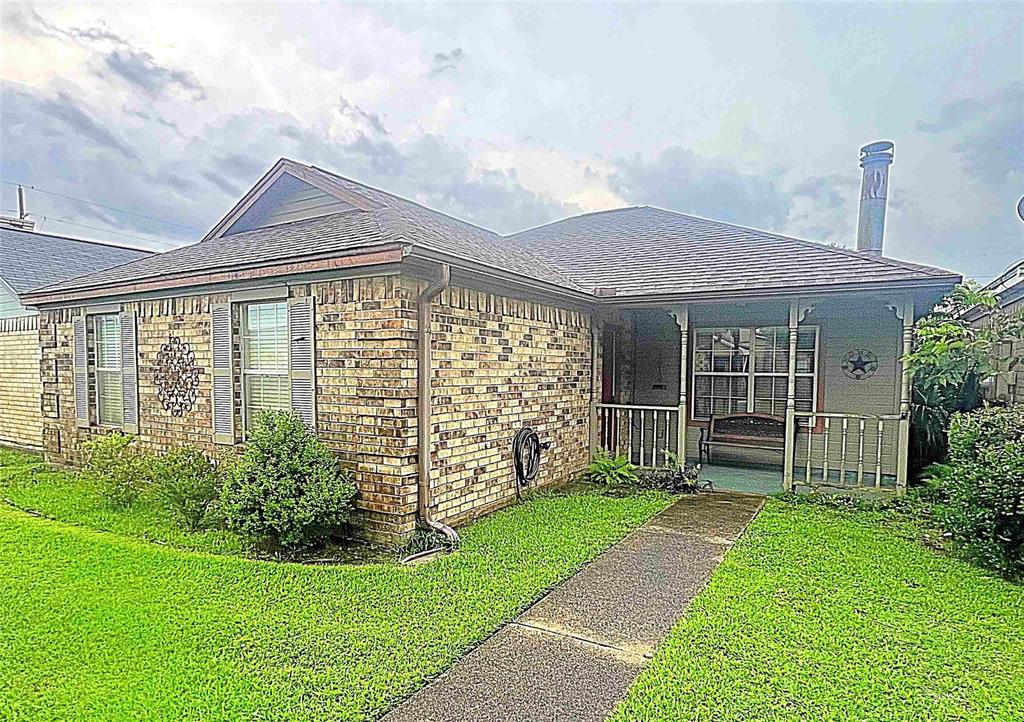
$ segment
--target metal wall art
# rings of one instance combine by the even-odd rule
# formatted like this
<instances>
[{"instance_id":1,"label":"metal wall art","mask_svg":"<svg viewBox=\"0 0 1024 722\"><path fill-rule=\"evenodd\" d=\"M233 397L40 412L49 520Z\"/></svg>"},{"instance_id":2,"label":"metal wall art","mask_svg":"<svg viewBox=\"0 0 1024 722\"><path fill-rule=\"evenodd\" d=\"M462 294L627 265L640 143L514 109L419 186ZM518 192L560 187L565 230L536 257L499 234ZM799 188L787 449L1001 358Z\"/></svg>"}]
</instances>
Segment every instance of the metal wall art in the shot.
<instances>
[{"instance_id":1,"label":"metal wall art","mask_svg":"<svg viewBox=\"0 0 1024 722\"><path fill-rule=\"evenodd\" d=\"M159 398L165 410L177 417L191 411L196 400L199 381L199 371L195 364L195 353L188 343L182 342L179 337L170 336L168 342L162 345L157 357L155 380Z\"/></svg>"},{"instance_id":2,"label":"metal wall art","mask_svg":"<svg viewBox=\"0 0 1024 722\"><path fill-rule=\"evenodd\" d=\"M872 351L864 349L855 349L850 351L845 355L841 364L842 369L845 375L850 378L856 380L861 380L866 379L874 375L878 368L878 358Z\"/></svg>"}]
</instances>

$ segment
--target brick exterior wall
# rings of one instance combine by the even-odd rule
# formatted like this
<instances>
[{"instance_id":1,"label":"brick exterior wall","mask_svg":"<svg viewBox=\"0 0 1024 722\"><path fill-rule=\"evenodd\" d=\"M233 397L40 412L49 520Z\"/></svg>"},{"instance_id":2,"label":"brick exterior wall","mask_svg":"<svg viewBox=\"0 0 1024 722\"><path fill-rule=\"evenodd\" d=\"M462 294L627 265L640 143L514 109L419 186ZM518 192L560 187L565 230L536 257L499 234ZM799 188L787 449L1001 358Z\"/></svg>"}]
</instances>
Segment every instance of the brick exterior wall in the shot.
<instances>
[{"instance_id":1,"label":"brick exterior wall","mask_svg":"<svg viewBox=\"0 0 1024 722\"><path fill-rule=\"evenodd\" d=\"M0 411L0 444L32 448L39 448L42 444L42 424L40 410L41 383L40 378L40 352L38 338L38 316L20 316L0 319Z\"/></svg>"},{"instance_id":2,"label":"brick exterior wall","mask_svg":"<svg viewBox=\"0 0 1024 722\"><path fill-rule=\"evenodd\" d=\"M390 543L415 529L417 468L416 383L417 338L414 288L397 277L379 277L312 284L316 317L317 433L340 456L347 467L354 469L359 492L357 507L361 512L357 521L368 538Z\"/></svg>"},{"instance_id":3,"label":"brick exterior wall","mask_svg":"<svg viewBox=\"0 0 1024 722\"><path fill-rule=\"evenodd\" d=\"M550 450L543 452L538 485L562 484L572 480L589 462L591 370L591 335L589 314L462 288L453 288L442 293L435 302L432 315L434 380L432 386L432 432L435 517L454 524L516 500L511 445L514 434L525 425L534 428L542 441L553 443Z\"/></svg>"},{"instance_id":4,"label":"brick exterior wall","mask_svg":"<svg viewBox=\"0 0 1024 722\"><path fill-rule=\"evenodd\" d=\"M570 481L588 461L590 382L590 319L581 312L464 289L451 289L435 300L432 316L434 365L432 434L435 517L455 524L515 500L510 441L520 426L531 425L554 447L544 454L539 483L547 485ZM354 474L358 492L354 522L363 537L395 544L415 528L417 476L417 334L416 297L424 284L398 275L292 286L290 296L314 295L317 433ZM137 312L140 443L158 452L184 442L214 451L211 398L211 304L228 301L228 295L200 295L126 304ZM44 452L50 461L80 465L82 443L105 431L93 422L88 429L76 426L73 377L73 317L81 308L43 311L40 320ZM198 397L192 410L176 418L162 408L155 383L157 353L170 336L177 336L192 346L199 375ZM236 409L241 406L238 324L240 313L234 308ZM236 414L236 439L241 441L241 413Z\"/></svg>"},{"instance_id":5,"label":"brick exterior wall","mask_svg":"<svg viewBox=\"0 0 1024 722\"><path fill-rule=\"evenodd\" d=\"M212 441L210 307L211 302L227 299L222 296L192 296L124 304L136 312L138 345L139 441L153 451L164 451L173 446L190 442L208 451L215 449ZM69 465L81 465L82 443L106 431L95 422L95 389L90 384L90 405L93 419L88 429L76 426L73 374L73 339L72 318L83 309L69 308L43 312L41 316L40 343L42 354L44 449L48 460ZM158 397L155 382L157 355L170 336L177 336L195 351L199 380L198 395L192 411L176 418L164 410ZM94 379L94 353L90 346L90 379Z\"/></svg>"}]
</instances>

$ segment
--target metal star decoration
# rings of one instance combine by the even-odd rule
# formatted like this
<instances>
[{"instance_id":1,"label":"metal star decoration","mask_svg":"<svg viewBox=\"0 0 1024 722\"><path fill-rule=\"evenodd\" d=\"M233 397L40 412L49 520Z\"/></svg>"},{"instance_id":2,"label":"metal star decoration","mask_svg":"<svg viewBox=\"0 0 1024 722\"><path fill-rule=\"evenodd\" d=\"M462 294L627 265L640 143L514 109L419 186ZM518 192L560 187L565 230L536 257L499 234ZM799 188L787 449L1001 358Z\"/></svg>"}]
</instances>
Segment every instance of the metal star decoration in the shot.
<instances>
[{"instance_id":1,"label":"metal star decoration","mask_svg":"<svg viewBox=\"0 0 1024 722\"><path fill-rule=\"evenodd\" d=\"M848 377L856 380L860 380L868 378L876 372L878 367L878 361L877 357L873 352L863 349L855 349L846 354L841 365L844 372Z\"/></svg>"}]
</instances>

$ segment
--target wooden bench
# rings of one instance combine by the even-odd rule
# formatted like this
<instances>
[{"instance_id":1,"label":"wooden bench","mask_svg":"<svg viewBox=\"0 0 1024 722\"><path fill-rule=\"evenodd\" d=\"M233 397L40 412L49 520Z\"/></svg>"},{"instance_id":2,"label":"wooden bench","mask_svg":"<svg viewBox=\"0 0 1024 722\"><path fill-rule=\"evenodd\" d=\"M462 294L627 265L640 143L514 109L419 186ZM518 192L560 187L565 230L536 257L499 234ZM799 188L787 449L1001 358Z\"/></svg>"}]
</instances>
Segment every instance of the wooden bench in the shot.
<instances>
[{"instance_id":1,"label":"wooden bench","mask_svg":"<svg viewBox=\"0 0 1024 722\"><path fill-rule=\"evenodd\" d=\"M785 447L786 423L784 417L754 413L742 413L710 418L708 426L701 429L699 444L699 459L701 463L711 463L711 450L713 446L755 449L783 452Z\"/></svg>"}]
</instances>

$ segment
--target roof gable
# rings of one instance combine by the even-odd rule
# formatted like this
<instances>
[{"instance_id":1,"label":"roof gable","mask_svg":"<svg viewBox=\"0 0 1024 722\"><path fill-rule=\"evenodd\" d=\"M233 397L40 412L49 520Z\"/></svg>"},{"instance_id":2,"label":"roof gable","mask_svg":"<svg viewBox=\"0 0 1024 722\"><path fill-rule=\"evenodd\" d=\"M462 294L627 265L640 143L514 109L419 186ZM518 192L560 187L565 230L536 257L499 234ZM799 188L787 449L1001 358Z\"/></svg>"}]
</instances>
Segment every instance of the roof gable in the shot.
<instances>
[{"instance_id":1,"label":"roof gable","mask_svg":"<svg viewBox=\"0 0 1024 722\"><path fill-rule=\"evenodd\" d=\"M299 200L288 196L288 192L310 191L304 186L296 186L293 181L298 180L349 207L365 211L372 211L376 207L361 195L349 193L326 174L310 166L305 166L282 157L232 208L203 238L203 242L225 235L254 206L263 207L263 213L258 212L245 223L231 232L238 233L268 226L262 225L246 225L257 221L279 206L281 201L288 202ZM300 209L301 205L281 208L284 213ZM282 187L276 184L286 175L291 177ZM264 195L269 193L269 197L263 202ZM306 215L301 218L309 218L317 216ZM290 222L284 219L282 223Z\"/></svg>"},{"instance_id":2,"label":"roof gable","mask_svg":"<svg viewBox=\"0 0 1024 722\"><path fill-rule=\"evenodd\" d=\"M277 225L329 215L340 212L355 210L355 206L322 189L300 179L285 171L269 184L241 214L229 225L222 235L229 235Z\"/></svg>"}]
</instances>

